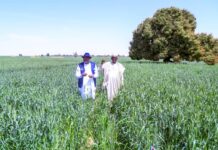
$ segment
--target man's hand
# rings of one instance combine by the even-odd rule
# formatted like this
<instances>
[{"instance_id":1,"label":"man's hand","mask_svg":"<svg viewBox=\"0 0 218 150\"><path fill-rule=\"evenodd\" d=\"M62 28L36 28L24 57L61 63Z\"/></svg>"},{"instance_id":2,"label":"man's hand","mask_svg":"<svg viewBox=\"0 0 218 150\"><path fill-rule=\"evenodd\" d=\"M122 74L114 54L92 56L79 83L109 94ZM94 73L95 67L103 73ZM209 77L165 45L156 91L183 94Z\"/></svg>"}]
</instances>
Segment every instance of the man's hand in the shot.
<instances>
[{"instance_id":1,"label":"man's hand","mask_svg":"<svg viewBox=\"0 0 218 150\"><path fill-rule=\"evenodd\" d=\"M93 75L88 75L89 78L93 78Z\"/></svg>"}]
</instances>

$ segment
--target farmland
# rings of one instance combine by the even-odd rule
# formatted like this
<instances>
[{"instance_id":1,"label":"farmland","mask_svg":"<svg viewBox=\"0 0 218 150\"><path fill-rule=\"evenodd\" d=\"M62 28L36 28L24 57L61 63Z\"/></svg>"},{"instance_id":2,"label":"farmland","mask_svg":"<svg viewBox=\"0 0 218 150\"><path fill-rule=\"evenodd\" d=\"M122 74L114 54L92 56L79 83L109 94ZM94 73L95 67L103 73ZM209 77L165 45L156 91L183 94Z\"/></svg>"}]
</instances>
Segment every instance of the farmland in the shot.
<instances>
[{"instance_id":1,"label":"farmland","mask_svg":"<svg viewBox=\"0 0 218 150\"><path fill-rule=\"evenodd\" d=\"M98 80L98 88L95 102L91 100L82 101L77 89L77 81L74 75L76 65L83 59L70 57L66 58L36 57L34 58L29 57L0 57L0 149L91 149L149 149L152 145L157 149L218 149L218 65L210 66L200 63L176 64L150 63L146 61L134 61L128 58L120 58L120 62L126 67L124 88L123 87L111 105L106 98L105 91L100 90L100 86L102 79L101 75ZM100 64L101 58L93 58L94 61Z\"/></svg>"}]
</instances>

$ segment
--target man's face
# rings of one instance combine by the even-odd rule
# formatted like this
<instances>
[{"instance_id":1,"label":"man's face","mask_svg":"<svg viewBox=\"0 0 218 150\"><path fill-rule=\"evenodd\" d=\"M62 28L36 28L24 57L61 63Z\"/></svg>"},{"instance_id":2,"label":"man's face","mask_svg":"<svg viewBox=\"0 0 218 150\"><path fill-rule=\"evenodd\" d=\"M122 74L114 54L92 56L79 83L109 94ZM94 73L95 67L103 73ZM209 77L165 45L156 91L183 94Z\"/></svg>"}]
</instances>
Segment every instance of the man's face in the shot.
<instances>
[{"instance_id":1,"label":"man's face","mask_svg":"<svg viewBox=\"0 0 218 150\"><path fill-rule=\"evenodd\" d=\"M84 64L85 62L86 64L89 63L89 62L91 58L89 57L83 57Z\"/></svg>"},{"instance_id":2,"label":"man's face","mask_svg":"<svg viewBox=\"0 0 218 150\"><path fill-rule=\"evenodd\" d=\"M116 63L118 58L113 56L111 57L112 63Z\"/></svg>"}]
</instances>

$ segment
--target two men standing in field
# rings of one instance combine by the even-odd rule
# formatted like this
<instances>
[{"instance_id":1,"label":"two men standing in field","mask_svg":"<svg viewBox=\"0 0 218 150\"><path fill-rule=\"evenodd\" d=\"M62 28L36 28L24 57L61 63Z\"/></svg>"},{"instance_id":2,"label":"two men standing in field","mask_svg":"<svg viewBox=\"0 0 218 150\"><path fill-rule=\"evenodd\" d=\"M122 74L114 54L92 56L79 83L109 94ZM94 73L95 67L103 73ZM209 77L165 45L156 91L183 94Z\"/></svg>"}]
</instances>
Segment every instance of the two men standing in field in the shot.
<instances>
[{"instance_id":1,"label":"two men standing in field","mask_svg":"<svg viewBox=\"0 0 218 150\"><path fill-rule=\"evenodd\" d=\"M83 55L83 62L79 64L78 65L76 71L76 76L78 80L78 85L80 93L82 97L82 99L85 99L90 98L95 99L96 85L96 79L98 76L98 71L97 66L94 62L90 62L91 56L88 52ZM106 87L108 100L113 100L113 98L117 95L118 91L120 88L124 83L124 79L123 74L125 69L121 63L117 62L118 58L118 56L112 55L111 58L111 62L107 62L103 64L102 64L101 68L103 72L104 79L103 80L103 86L105 89Z\"/></svg>"}]
</instances>

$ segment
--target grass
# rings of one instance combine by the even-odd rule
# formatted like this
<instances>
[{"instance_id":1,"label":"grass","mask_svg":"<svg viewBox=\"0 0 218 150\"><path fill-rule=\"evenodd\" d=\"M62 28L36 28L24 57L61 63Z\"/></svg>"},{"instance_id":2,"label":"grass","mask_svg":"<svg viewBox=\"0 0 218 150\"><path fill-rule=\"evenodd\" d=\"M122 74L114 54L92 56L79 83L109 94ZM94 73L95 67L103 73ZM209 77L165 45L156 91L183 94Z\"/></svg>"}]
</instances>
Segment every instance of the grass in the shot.
<instances>
[{"instance_id":1,"label":"grass","mask_svg":"<svg viewBox=\"0 0 218 150\"><path fill-rule=\"evenodd\" d=\"M105 92L98 90L95 102L91 100L82 101L77 89L77 82L74 74L76 66L81 60L81 58L50 58L44 57L40 58L20 57L0 57L0 149L149 149L152 145L158 149L218 149L218 66L208 66L204 64L193 63L187 64L155 64L153 63L133 61L128 58L119 58L120 62L126 67L125 78L125 86L120 90L119 95L115 98L112 108L106 98ZM94 61L100 64L101 58L93 58ZM98 80L98 89L99 89L102 79L102 75Z\"/></svg>"}]
</instances>

